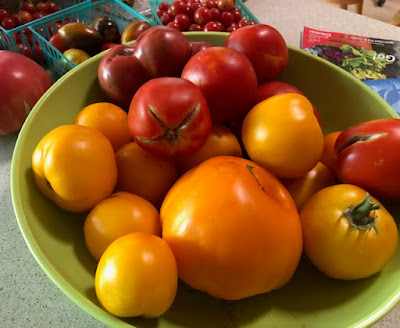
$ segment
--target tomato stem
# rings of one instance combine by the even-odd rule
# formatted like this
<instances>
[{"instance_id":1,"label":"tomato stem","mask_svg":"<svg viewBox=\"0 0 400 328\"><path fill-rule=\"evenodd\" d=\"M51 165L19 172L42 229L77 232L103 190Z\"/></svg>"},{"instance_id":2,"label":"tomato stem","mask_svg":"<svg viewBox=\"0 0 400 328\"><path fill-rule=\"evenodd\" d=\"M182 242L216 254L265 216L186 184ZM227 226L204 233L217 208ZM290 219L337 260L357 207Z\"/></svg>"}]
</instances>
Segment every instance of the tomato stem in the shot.
<instances>
[{"instance_id":1,"label":"tomato stem","mask_svg":"<svg viewBox=\"0 0 400 328\"><path fill-rule=\"evenodd\" d=\"M376 226L375 221L376 217L371 216L369 212L379 209L380 205L373 201L370 197L369 193L367 192L364 200L360 203L354 206L352 205L345 210L343 214L349 221L349 222L354 229L363 230L367 230L372 227L377 235L378 234L378 230Z\"/></svg>"}]
</instances>

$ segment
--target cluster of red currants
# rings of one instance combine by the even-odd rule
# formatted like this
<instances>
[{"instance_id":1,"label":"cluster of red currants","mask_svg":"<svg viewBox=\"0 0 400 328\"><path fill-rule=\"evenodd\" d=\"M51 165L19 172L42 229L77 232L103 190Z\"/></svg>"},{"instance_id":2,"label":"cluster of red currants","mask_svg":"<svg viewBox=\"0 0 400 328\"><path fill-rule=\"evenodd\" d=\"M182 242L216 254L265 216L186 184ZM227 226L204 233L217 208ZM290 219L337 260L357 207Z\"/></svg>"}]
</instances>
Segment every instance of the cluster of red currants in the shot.
<instances>
[{"instance_id":1,"label":"cluster of red currants","mask_svg":"<svg viewBox=\"0 0 400 328\"><path fill-rule=\"evenodd\" d=\"M22 3L21 8L17 13L11 13L6 9L0 7L0 24L4 29L9 30L28 23L32 21L53 13L60 10L59 6L53 1L39 2L35 5L32 1L26 1Z\"/></svg>"},{"instance_id":2,"label":"cluster of red currants","mask_svg":"<svg viewBox=\"0 0 400 328\"><path fill-rule=\"evenodd\" d=\"M157 9L157 14L160 19L162 24L176 29L180 31L208 31L231 32L241 27L256 24L255 20L250 20L243 17L241 9L235 6L237 0L177 0L169 4L166 2L161 2Z\"/></svg>"}]
</instances>

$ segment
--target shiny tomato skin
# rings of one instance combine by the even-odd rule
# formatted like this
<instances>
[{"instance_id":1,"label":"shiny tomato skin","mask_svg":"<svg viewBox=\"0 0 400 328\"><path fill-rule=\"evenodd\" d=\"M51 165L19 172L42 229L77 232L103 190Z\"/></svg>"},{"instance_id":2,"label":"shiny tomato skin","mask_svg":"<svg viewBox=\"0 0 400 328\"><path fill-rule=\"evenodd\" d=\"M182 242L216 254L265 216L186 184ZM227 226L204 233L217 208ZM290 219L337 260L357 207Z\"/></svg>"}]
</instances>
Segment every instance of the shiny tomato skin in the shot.
<instances>
[{"instance_id":1,"label":"shiny tomato skin","mask_svg":"<svg viewBox=\"0 0 400 328\"><path fill-rule=\"evenodd\" d=\"M337 155L336 166L336 172L339 179L342 182L354 184L365 189L374 196L380 199L384 199L397 201L400 200L400 155L398 151L400 144L400 119L392 118L394 119L379 119L361 123L346 129L338 136L335 145L335 150Z\"/></svg>"},{"instance_id":2,"label":"shiny tomato skin","mask_svg":"<svg viewBox=\"0 0 400 328\"><path fill-rule=\"evenodd\" d=\"M214 122L217 123L226 122L243 117L252 107L255 103L255 94L257 86L257 79L253 68L249 60L242 53L230 48L214 46L203 50L191 57L183 69L181 77L190 81L199 86L204 93Z\"/></svg>"},{"instance_id":3,"label":"shiny tomato skin","mask_svg":"<svg viewBox=\"0 0 400 328\"><path fill-rule=\"evenodd\" d=\"M298 178L304 175L309 171L317 164L321 157L323 152L323 136L321 128L317 119L314 114L312 105L307 98L299 94L293 93L287 93L268 98L254 106L246 116L242 125L242 140L245 148L250 159L257 163L272 173L279 178Z\"/></svg>"},{"instance_id":4,"label":"shiny tomato skin","mask_svg":"<svg viewBox=\"0 0 400 328\"><path fill-rule=\"evenodd\" d=\"M396 223L390 213L382 206L376 198L369 198L381 207L369 212L369 216L375 218L375 224L377 232L371 227L359 229L350 224L350 220L343 214L350 206L354 207L364 201L366 196L366 190L350 184L338 184L320 190L307 201L300 212L300 217L303 233L305 254L316 267L326 275L332 278L346 280L352 280L368 277L382 270L394 255L398 242L398 234Z\"/></svg>"},{"instance_id":5,"label":"shiny tomato skin","mask_svg":"<svg viewBox=\"0 0 400 328\"><path fill-rule=\"evenodd\" d=\"M25 56L11 51L0 50L0 97L1 101L0 112L0 136L18 131L22 126L29 112L44 93L49 89L53 82L47 72L37 63Z\"/></svg>"},{"instance_id":6,"label":"shiny tomato skin","mask_svg":"<svg viewBox=\"0 0 400 328\"><path fill-rule=\"evenodd\" d=\"M62 41L61 36L57 33L56 33L49 39L49 43L50 43L57 49L62 53L63 53L70 48Z\"/></svg>"},{"instance_id":7,"label":"shiny tomato skin","mask_svg":"<svg viewBox=\"0 0 400 328\"><path fill-rule=\"evenodd\" d=\"M132 100L128 114L128 124L130 132L134 140L145 150L151 153L164 156L182 155L192 153L200 149L205 143L212 128L212 122L206 99L203 93L199 87L187 80L175 77L163 77L153 79L143 85L136 93Z\"/></svg>"},{"instance_id":8,"label":"shiny tomato skin","mask_svg":"<svg viewBox=\"0 0 400 328\"><path fill-rule=\"evenodd\" d=\"M159 236L161 235L161 229L159 213L155 207L149 202L143 198L134 194L126 192L118 192L113 194L109 197L99 202L87 215L84 224L84 229L85 243L92 256L98 261L108 246L114 241L120 237L130 233L139 232L149 233Z\"/></svg>"},{"instance_id":9,"label":"shiny tomato skin","mask_svg":"<svg viewBox=\"0 0 400 328\"><path fill-rule=\"evenodd\" d=\"M32 166L35 182L41 193L61 208L70 212L84 212L89 210L112 193L117 182L117 166L114 151L110 142L101 132L89 127L73 124L60 126L50 131L39 141L32 154Z\"/></svg>"},{"instance_id":10,"label":"shiny tomato skin","mask_svg":"<svg viewBox=\"0 0 400 328\"><path fill-rule=\"evenodd\" d=\"M251 161L236 156L218 156L205 161L182 176L169 191L160 210L163 238L171 247L177 260L179 277L192 288L201 290L220 299L236 300L280 288L290 280L299 262L302 251L302 234L297 210L290 195L280 182L270 173Z\"/></svg>"},{"instance_id":11,"label":"shiny tomato skin","mask_svg":"<svg viewBox=\"0 0 400 328\"><path fill-rule=\"evenodd\" d=\"M101 60L98 69L98 80L101 89L109 100L125 109L128 109L134 95L139 88L141 86L150 79L150 76L140 61L133 55L135 47L124 44L120 44L113 47Z\"/></svg>"},{"instance_id":12,"label":"shiny tomato skin","mask_svg":"<svg viewBox=\"0 0 400 328\"><path fill-rule=\"evenodd\" d=\"M186 37L179 31L173 28L165 26L153 26L144 31L136 40L136 45L134 55L142 63L146 70L152 78L173 76L175 77L179 77L183 68L190 56L190 44Z\"/></svg>"},{"instance_id":13,"label":"shiny tomato skin","mask_svg":"<svg viewBox=\"0 0 400 328\"><path fill-rule=\"evenodd\" d=\"M224 46L235 49L246 55L251 62L257 75L258 81L260 83L277 78L281 74L283 73L288 61L288 49L285 41L281 34L274 27L264 24L257 24L242 27L232 32L225 41Z\"/></svg>"},{"instance_id":14,"label":"shiny tomato skin","mask_svg":"<svg viewBox=\"0 0 400 328\"><path fill-rule=\"evenodd\" d=\"M170 308L176 296L178 282L178 278L176 261L170 247L159 237L150 233L134 232L118 238L107 247L98 264L95 275L95 291L100 304L110 313L119 317L132 317L141 316L145 318L154 318L160 316Z\"/></svg>"}]
</instances>

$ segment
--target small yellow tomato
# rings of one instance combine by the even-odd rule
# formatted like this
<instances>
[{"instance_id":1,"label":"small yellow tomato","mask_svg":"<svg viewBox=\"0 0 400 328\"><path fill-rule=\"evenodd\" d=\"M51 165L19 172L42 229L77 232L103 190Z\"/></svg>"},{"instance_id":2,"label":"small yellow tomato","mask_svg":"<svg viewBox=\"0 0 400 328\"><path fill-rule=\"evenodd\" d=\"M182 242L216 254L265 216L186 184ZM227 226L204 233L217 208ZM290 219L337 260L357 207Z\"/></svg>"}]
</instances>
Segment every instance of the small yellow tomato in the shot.
<instances>
[{"instance_id":1,"label":"small yellow tomato","mask_svg":"<svg viewBox=\"0 0 400 328\"><path fill-rule=\"evenodd\" d=\"M38 188L44 195L65 210L73 212L81 212L89 210L102 200L110 195L113 191L117 181L117 167L115 155L111 144L107 138L97 130L83 126L71 124L55 128L42 138L34 150L32 157L32 165L35 181Z\"/></svg>"},{"instance_id":2,"label":"small yellow tomato","mask_svg":"<svg viewBox=\"0 0 400 328\"><path fill-rule=\"evenodd\" d=\"M116 239L124 235L135 232L144 232L160 236L161 234L161 228L159 212L150 202L139 196L125 192L117 192L99 203L92 209L86 218L84 225L85 242L89 251L96 260L99 260L107 247Z\"/></svg>"},{"instance_id":3,"label":"small yellow tomato","mask_svg":"<svg viewBox=\"0 0 400 328\"><path fill-rule=\"evenodd\" d=\"M140 232L136 232L121 237L114 241L106 250L99 261L95 276L95 289L98 300L105 309L112 314L119 317L131 317L142 316L148 318L160 316L170 308L176 296L178 279L177 264L172 250L164 240L154 235Z\"/></svg>"},{"instance_id":4,"label":"small yellow tomato","mask_svg":"<svg viewBox=\"0 0 400 328\"><path fill-rule=\"evenodd\" d=\"M316 166L310 171L303 176L299 178L291 179L283 183L293 198L294 201L298 210L300 210L306 201L314 194L318 191L324 188L335 184L335 179L333 175L330 171L325 165L320 162L318 162Z\"/></svg>"},{"instance_id":5,"label":"small yellow tomato","mask_svg":"<svg viewBox=\"0 0 400 328\"><path fill-rule=\"evenodd\" d=\"M346 184L339 184L322 189L312 196L304 205L300 213L300 218L303 232L304 252L314 265L327 276L338 279L351 280L368 277L382 270L389 262L395 253L398 242L398 233L396 224L390 213L373 197L368 195L366 191L354 185Z\"/></svg>"},{"instance_id":6,"label":"small yellow tomato","mask_svg":"<svg viewBox=\"0 0 400 328\"><path fill-rule=\"evenodd\" d=\"M176 162L179 174L182 174L210 158L218 156L233 156L242 157L242 151L238 140L229 128L221 124L214 124L211 132L202 148L196 152L191 154L176 157Z\"/></svg>"},{"instance_id":7,"label":"small yellow tomato","mask_svg":"<svg viewBox=\"0 0 400 328\"><path fill-rule=\"evenodd\" d=\"M83 108L75 117L73 123L94 128L104 134L111 143L115 151L132 140L128 127L128 115L123 109L111 103L105 102L100 102L98 103L94 103Z\"/></svg>"},{"instance_id":8,"label":"small yellow tomato","mask_svg":"<svg viewBox=\"0 0 400 328\"><path fill-rule=\"evenodd\" d=\"M273 96L259 103L249 111L243 122L242 129L242 138L244 146L251 160L257 163L272 173L279 178L296 178L304 175L314 167L320 159L323 151L323 136L321 128L315 115L314 114L312 105L308 99L302 95L293 93L288 93L279 95Z\"/></svg>"}]
</instances>

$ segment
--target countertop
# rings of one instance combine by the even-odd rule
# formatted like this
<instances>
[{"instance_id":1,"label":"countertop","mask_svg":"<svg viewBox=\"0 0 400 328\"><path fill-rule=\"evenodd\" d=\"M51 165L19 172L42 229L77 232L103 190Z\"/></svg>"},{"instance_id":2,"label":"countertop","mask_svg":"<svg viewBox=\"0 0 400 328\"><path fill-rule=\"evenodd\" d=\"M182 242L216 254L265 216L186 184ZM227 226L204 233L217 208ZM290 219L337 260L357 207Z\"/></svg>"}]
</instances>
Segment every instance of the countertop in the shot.
<instances>
[{"instance_id":1,"label":"countertop","mask_svg":"<svg viewBox=\"0 0 400 328\"><path fill-rule=\"evenodd\" d=\"M18 134L14 133L0 138L0 263L0 326L5 328L36 327L44 328L49 327L65 328L76 327L105 327L100 322L92 317L76 305L55 286L38 265L25 242L17 224L12 205L10 186L10 170L13 151ZM246 5L262 23L268 24L276 28L283 36L288 44L294 46L300 47L300 34L304 26L322 30L326 30L380 38L395 39L400 40L400 28L359 15L313 0L247 0ZM373 327L376 328L392 328L400 326L400 304Z\"/></svg>"}]
</instances>

